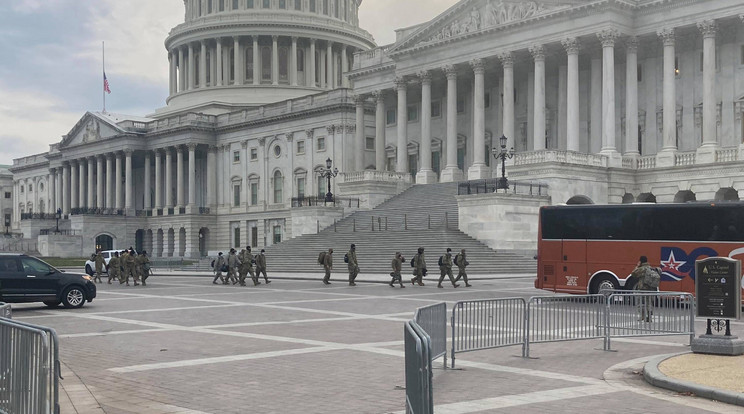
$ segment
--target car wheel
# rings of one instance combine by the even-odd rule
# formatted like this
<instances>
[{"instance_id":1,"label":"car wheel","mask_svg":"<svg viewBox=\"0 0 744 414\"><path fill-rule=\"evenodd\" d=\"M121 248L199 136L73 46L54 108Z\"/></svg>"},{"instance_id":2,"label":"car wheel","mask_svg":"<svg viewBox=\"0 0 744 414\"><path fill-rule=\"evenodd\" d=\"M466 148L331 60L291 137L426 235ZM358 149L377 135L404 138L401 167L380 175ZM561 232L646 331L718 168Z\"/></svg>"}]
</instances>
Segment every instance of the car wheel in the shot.
<instances>
[{"instance_id":1,"label":"car wheel","mask_svg":"<svg viewBox=\"0 0 744 414\"><path fill-rule=\"evenodd\" d=\"M604 290L619 290L619 284L615 278L607 274L598 276L594 281L593 279L590 289L590 294L597 294Z\"/></svg>"},{"instance_id":2,"label":"car wheel","mask_svg":"<svg viewBox=\"0 0 744 414\"><path fill-rule=\"evenodd\" d=\"M83 306L85 302L85 294L81 287L76 286L72 286L65 290L62 296L62 302L65 308L79 308Z\"/></svg>"},{"instance_id":3,"label":"car wheel","mask_svg":"<svg viewBox=\"0 0 744 414\"><path fill-rule=\"evenodd\" d=\"M88 275L92 276L94 273L90 265L86 265L85 270Z\"/></svg>"},{"instance_id":4,"label":"car wheel","mask_svg":"<svg viewBox=\"0 0 744 414\"><path fill-rule=\"evenodd\" d=\"M44 301L43 303L47 306L51 308L55 308L61 303L58 301Z\"/></svg>"}]
</instances>

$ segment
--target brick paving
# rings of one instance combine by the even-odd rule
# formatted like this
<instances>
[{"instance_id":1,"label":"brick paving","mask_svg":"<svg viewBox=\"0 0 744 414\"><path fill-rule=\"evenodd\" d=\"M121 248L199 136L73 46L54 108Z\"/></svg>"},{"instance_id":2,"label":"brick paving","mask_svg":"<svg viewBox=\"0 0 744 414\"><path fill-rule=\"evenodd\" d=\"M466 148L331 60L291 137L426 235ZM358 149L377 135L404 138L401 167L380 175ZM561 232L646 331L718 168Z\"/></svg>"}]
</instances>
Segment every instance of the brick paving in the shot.
<instances>
[{"instance_id":1,"label":"brick paving","mask_svg":"<svg viewBox=\"0 0 744 414\"><path fill-rule=\"evenodd\" d=\"M403 321L412 318L416 308L446 300L450 306L457 300L546 294L532 289L532 278L479 280L472 289L439 289L430 280L425 287L394 289L380 283L359 283L355 289L336 282L327 288L318 281L279 280L257 287L215 286L208 277L169 276L152 278L148 288L100 284L98 299L79 310L50 309L34 304L14 306L14 318L55 328L60 336L64 379L61 402L63 413L399 413L404 407ZM592 340L531 345L531 359L522 359L520 346L457 354L457 369L442 369L441 359L435 362L434 390L436 413L581 412L661 413L740 412L744 409L650 388L635 373L650 356L685 351L687 337L659 337L613 341L614 352L602 352L602 340ZM603 379L611 372L623 381Z\"/></svg>"}]
</instances>

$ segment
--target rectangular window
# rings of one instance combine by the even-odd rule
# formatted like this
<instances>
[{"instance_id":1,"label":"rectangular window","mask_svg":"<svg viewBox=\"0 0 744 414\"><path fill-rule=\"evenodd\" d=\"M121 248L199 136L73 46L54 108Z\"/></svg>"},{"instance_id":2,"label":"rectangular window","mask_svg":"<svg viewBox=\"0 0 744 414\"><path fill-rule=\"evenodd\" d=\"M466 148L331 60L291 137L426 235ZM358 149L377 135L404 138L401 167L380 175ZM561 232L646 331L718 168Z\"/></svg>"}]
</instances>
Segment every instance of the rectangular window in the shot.
<instances>
[{"instance_id":1,"label":"rectangular window","mask_svg":"<svg viewBox=\"0 0 744 414\"><path fill-rule=\"evenodd\" d=\"M491 102L491 97L490 93L485 93L484 98L484 107L486 108L490 108Z\"/></svg>"},{"instance_id":2,"label":"rectangular window","mask_svg":"<svg viewBox=\"0 0 744 414\"><path fill-rule=\"evenodd\" d=\"M441 117L441 101L435 101L431 103L431 114L432 118L436 118Z\"/></svg>"},{"instance_id":3,"label":"rectangular window","mask_svg":"<svg viewBox=\"0 0 744 414\"><path fill-rule=\"evenodd\" d=\"M261 6L265 9L267 9L271 8L271 0L263 0L263 5Z\"/></svg>"},{"instance_id":4,"label":"rectangular window","mask_svg":"<svg viewBox=\"0 0 744 414\"><path fill-rule=\"evenodd\" d=\"M373 137L366 137L365 144L365 149L368 150L374 151L375 149L375 138Z\"/></svg>"},{"instance_id":5,"label":"rectangular window","mask_svg":"<svg viewBox=\"0 0 744 414\"><path fill-rule=\"evenodd\" d=\"M225 4L224 4L226 0L219 0L219 11L222 12L224 11Z\"/></svg>"},{"instance_id":6,"label":"rectangular window","mask_svg":"<svg viewBox=\"0 0 744 414\"><path fill-rule=\"evenodd\" d=\"M282 9L286 9L286 0L279 0L279 8Z\"/></svg>"},{"instance_id":7,"label":"rectangular window","mask_svg":"<svg viewBox=\"0 0 744 414\"><path fill-rule=\"evenodd\" d=\"M408 122L414 122L418 120L418 114L416 105L412 105L407 107L407 118Z\"/></svg>"},{"instance_id":8,"label":"rectangular window","mask_svg":"<svg viewBox=\"0 0 744 414\"><path fill-rule=\"evenodd\" d=\"M328 0L323 0L323 14L328 15L329 13Z\"/></svg>"},{"instance_id":9,"label":"rectangular window","mask_svg":"<svg viewBox=\"0 0 744 414\"><path fill-rule=\"evenodd\" d=\"M258 158L257 152L257 148L251 148L251 153L250 151L252 161L256 161Z\"/></svg>"},{"instance_id":10,"label":"rectangular window","mask_svg":"<svg viewBox=\"0 0 744 414\"><path fill-rule=\"evenodd\" d=\"M309 11L314 13L315 11L316 13L316 0L309 0Z\"/></svg>"},{"instance_id":11,"label":"rectangular window","mask_svg":"<svg viewBox=\"0 0 744 414\"><path fill-rule=\"evenodd\" d=\"M252 9L255 7L254 2L254 0L246 0L247 8Z\"/></svg>"},{"instance_id":12,"label":"rectangular window","mask_svg":"<svg viewBox=\"0 0 744 414\"><path fill-rule=\"evenodd\" d=\"M297 154L304 154L305 152L305 141L303 140L299 141L297 141Z\"/></svg>"},{"instance_id":13,"label":"rectangular window","mask_svg":"<svg viewBox=\"0 0 744 414\"><path fill-rule=\"evenodd\" d=\"M642 64L638 64L637 67L637 82L641 83L642 81L643 83L643 68Z\"/></svg>"},{"instance_id":14,"label":"rectangular window","mask_svg":"<svg viewBox=\"0 0 744 414\"><path fill-rule=\"evenodd\" d=\"M325 142L325 138L323 137L319 137L317 140L317 151L325 151L326 147Z\"/></svg>"},{"instance_id":15,"label":"rectangular window","mask_svg":"<svg viewBox=\"0 0 744 414\"><path fill-rule=\"evenodd\" d=\"M239 7L239 0L232 0L232 8L233 10L237 10ZM248 1L253 1L251 0L250 0Z\"/></svg>"},{"instance_id":16,"label":"rectangular window","mask_svg":"<svg viewBox=\"0 0 744 414\"><path fill-rule=\"evenodd\" d=\"M254 182L250 184L251 198L251 205L257 205L258 203L258 183Z\"/></svg>"},{"instance_id":17,"label":"rectangular window","mask_svg":"<svg viewBox=\"0 0 744 414\"><path fill-rule=\"evenodd\" d=\"M208 0L207 11L207 13L212 13L213 11L213 2L212 0Z\"/></svg>"},{"instance_id":18,"label":"rectangular window","mask_svg":"<svg viewBox=\"0 0 744 414\"><path fill-rule=\"evenodd\" d=\"M30 183L28 186L28 191L31 192L33 191L33 187Z\"/></svg>"},{"instance_id":19,"label":"rectangular window","mask_svg":"<svg viewBox=\"0 0 744 414\"><path fill-rule=\"evenodd\" d=\"M239 207L240 205L240 185L234 185L233 187L234 191L234 195L233 206L235 207Z\"/></svg>"},{"instance_id":20,"label":"rectangular window","mask_svg":"<svg viewBox=\"0 0 744 414\"><path fill-rule=\"evenodd\" d=\"M327 188L327 180L325 179L320 179L317 181L318 185L318 197L324 197L327 191L326 186Z\"/></svg>"},{"instance_id":21,"label":"rectangular window","mask_svg":"<svg viewBox=\"0 0 744 414\"><path fill-rule=\"evenodd\" d=\"M386 125L392 125L396 123L396 110L394 109L388 109L386 113Z\"/></svg>"},{"instance_id":22,"label":"rectangular window","mask_svg":"<svg viewBox=\"0 0 744 414\"><path fill-rule=\"evenodd\" d=\"M277 244L281 243L282 237L281 226L274 226L273 229L273 244Z\"/></svg>"},{"instance_id":23,"label":"rectangular window","mask_svg":"<svg viewBox=\"0 0 744 414\"><path fill-rule=\"evenodd\" d=\"M235 163L240 162L240 151L234 151L233 154L233 162Z\"/></svg>"},{"instance_id":24,"label":"rectangular window","mask_svg":"<svg viewBox=\"0 0 744 414\"><path fill-rule=\"evenodd\" d=\"M458 96L457 103L457 114L464 113L465 109L465 102L463 98L459 98Z\"/></svg>"},{"instance_id":25,"label":"rectangular window","mask_svg":"<svg viewBox=\"0 0 744 414\"><path fill-rule=\"evenodd\" d=\"M300 11L302 10L302 0L295 0L295 10Z\"/></svg>"},{"instance_id":26,"label":"rectangular window","mask_svg":"<svg viewBox=\"0 0 744 414\"><path fill-rule=\"evenodd\" d=\"M303 177L301 177L297 179L297 194L298 198L304 198L305 196L305 180L307 180Z\"/></svg>"},{"instance_id":27,"label":"rectangular window","mask_svg":"<svg viewBox=\"0 0 744 414\"><path fill-rule=\"evenodd\" d=\"M238 227L236 228L234 228L234 247L238 247L241 245L240 234L240 228Z\"/></svg>"},{"instance_id":28,"label":"rectangular window","mask_svg":"<svg viewBox=\"0 0 744 414\"><path fill-rule=\"evenodd\" d=\"M11 197L11 192L5 192L5 196L4 194L5 199L10 199Z\"/></svg>"}]
</instances>

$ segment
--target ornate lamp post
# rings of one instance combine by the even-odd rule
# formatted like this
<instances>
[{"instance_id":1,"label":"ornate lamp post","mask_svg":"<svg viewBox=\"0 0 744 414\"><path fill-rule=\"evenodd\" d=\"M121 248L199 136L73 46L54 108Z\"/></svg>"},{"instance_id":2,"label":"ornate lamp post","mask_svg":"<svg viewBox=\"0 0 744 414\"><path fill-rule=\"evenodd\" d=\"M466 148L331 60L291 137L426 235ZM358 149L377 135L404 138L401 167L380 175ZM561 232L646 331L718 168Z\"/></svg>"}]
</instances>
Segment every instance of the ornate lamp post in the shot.
<instances>
[{"instance_id":1,"label":"ornate lamp post","mask_svg":"<svg viewBox=\"0 0 744 414\"><path fill-rule=\"evenodd\" d=\"M56 222L56 228L55 233L59 234L59 220L61 217L62 213L62 209L60 208L58 208L55 214Z\"/></svg>"},{"instance_id":2,"label":"ornate lamp post","mask_svg":"<svg viewBox=\"0 0 744 414\"><path fill-rule=\"evenodd\" d=\"M506 148L507 142L507 138L503 135L499 138L500 144L500 148L493 148L492 151L493 156L497 159L501 159L502 165L502 176L498 180L497 185L497 189L503 189L505 190L509 188L509 184L507 179L505 175L505 162L507 158L509 159L514 158L515 152L513 147L508 150Z\"/></svg>"},{"instance_id":3,"label":"ornate lamp post","mask_svg":"<svg viewBox=\"0 0 744 414\"><path fill-rule=\"evenodd\" d=\"M331 189L331 178L337 176L339 172L337 168L331 169L332 165L332 161L329 157L326 161L326 169L320 171L320 176L327 179L327 192L325 198L325 202L333 202L334 198Z\"/></svg>"}]
</instances>

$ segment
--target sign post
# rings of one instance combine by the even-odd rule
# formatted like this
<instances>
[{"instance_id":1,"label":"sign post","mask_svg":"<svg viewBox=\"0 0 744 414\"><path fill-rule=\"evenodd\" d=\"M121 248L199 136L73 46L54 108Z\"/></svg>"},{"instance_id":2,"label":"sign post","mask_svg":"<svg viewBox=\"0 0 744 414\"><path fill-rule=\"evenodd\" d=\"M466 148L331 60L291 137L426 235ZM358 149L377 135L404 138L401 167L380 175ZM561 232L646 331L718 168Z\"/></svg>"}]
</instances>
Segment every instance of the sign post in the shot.
<instances>
[{"instance_id":1,"label":"sign post","mask_svg":"<svg viewBox=\"0 0 744 414\"><path fill-rule=\"evenodd\" d=\"M744 340L740 340L735 336L731 336L730 319L739 319L741 315L741 302L742 298L741 287L742 270L740 261L722 257L713 257L696 261L696 278L695 282L697 306L697 316L707 318L707 325L706 334L693 340L691 346L693 352L700 353L726 355L744 355ZM724 336L713 334L713 330L720 332L725 329Z\"/></svg>"}]
</instances>

